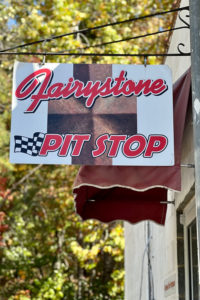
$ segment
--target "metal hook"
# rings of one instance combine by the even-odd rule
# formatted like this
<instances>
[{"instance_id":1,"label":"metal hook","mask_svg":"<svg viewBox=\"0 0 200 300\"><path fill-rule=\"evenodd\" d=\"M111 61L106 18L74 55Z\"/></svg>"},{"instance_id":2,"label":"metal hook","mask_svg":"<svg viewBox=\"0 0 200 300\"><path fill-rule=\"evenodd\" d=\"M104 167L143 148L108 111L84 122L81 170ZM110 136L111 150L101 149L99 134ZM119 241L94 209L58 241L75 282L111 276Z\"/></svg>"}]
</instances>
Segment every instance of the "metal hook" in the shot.
<instances>
[{"instance_id":1,"label":"metal hook","mask_svg":"<svg viewBox=\"0 0 200 300\"><path fill-rule=\"evenodd\" d=\"M44 65L45 65L46 61L46 53L43 57L43 59L41 63L39 64Z\"/></svg>"},{"instance_id":2,"label":"metal hook","mask_svg":"<svg viewBox=\"0 0 200 300\"><path fill-rule=\"evenodd\" d=\"M181 15L182 11L184 11L182 12L188 11L188 14L185 15L185 18L188 18L189 21L190 14L189 7L184 9L183 10L179 11L178 16L181 22L183 22L186 26L184 27L190 29L190 25L188 21L187 23L187 21L182 18L184 17L181 17Z\"/></svg>"},{"instance_id":3,"label":"metal hook","mask_svg":"<svg viewBox=\"0 0 200 300\"><path fill-rule=\"evenodd\" d=\"M43 66L44 64L45 66L46 60L46 51L45 51L42 62L39 64ZM45 44L48 40L49 39L45 39L42 44L43 47Z\"/></svg>"},{"instance_id":4,"label":"metal hook","mask_svg":"<svg viewBox=\"0 0 200 300\"><path fill-rule=\"evenodd\" d=\"M175 200L171 200L173 201L160 201L161 204L173 204L175 207Z\"/></svg>"},{"instance_id":5,"label":"metal hook","mask_svg":"<svg viewBox=\"0 0 200 300\"><path fill-rule=\"evenodd\" d=\"M144 56L144 66L146 69L147 63L147 56Z\"/></svg>"}]
</instances>

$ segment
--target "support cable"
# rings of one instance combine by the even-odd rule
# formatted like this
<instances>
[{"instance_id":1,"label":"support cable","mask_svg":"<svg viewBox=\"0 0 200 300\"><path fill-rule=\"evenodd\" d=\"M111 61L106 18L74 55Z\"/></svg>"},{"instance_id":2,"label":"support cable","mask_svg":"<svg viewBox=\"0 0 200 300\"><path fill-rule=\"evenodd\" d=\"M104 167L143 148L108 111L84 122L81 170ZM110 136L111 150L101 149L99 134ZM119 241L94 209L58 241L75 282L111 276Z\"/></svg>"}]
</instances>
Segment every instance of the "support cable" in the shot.
<instances>
[{"instance_id":1,"label":"support cable","mask_svg":"<svg viewBox=\"0 0 200 300\"><path fill-rule=\"evenodd\" d=\"M133 54L113 53L76 53L70 52L72 53L49 52L3 52L5 53L0 53L0 55L33 55L37 56L41 55L52 56L56 56L60 55L65 56L88 56L113 57L157 57L176 56L189 56L192 54L190 53L147 53Z\"/></svg>"},{"instance_id":2,"label":"support cable","mask_svg":"<svg viewBox=\"0 0 200 300\"><path fill-rule=\"evenodd\" d=\"M168 11L164 11L151 14L138 17L131 18L126 20L115 22L110 23L97 26L93 27L86 28L75 31L72 32L59 35L50 37L50 38L41 39L37 41L30 42L15 46L5 49L1 50L0 53L3 53L8 51L26 47L27 46L33 45L45 42L49 42L49 41L67 36L75 35L75 34L88 32L90 31L99 29L104 28L109 26L113 26L126 23L140 20L148 18L162 15L179 11L185 10L189 10L189 6L184 6L186 7L176 8Z\"/></svg>"},{"instance_id":3,"label":"support cable","mask_svg":"<svg viewBox=\"0 0 200 300\"><path fill-rule=\"evenodd\" d=\"M180 27L179 27L167 29L164 30L146 34L133 37L123 38L125 39L116 40L99 44L91 45L85 47L81 47L75 48L78 50L85 50L91 48L99 47L108 45L112 44L126 41L133 40L150 36L161 34L168 32L169 32L173 31L187 28L186 26L182 26ZM61 53L61 54L66 52L64 51L63 51L59 53ZM74 51L72 50L67 50L70 51Z\"/></svg>"}]
</instances>

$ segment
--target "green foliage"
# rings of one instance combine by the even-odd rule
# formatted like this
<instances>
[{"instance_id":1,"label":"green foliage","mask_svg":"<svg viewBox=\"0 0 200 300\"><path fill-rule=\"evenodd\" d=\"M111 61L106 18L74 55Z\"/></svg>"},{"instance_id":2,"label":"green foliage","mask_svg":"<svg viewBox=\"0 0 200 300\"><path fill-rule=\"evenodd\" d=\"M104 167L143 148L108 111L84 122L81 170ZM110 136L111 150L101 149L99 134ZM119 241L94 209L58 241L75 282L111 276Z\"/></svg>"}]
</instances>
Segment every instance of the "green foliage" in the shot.
<instances>
[{"instance_id":1,"label":"green foliage","mask_svg":"<svg viewBox=\"0 0 200 300\"><path fill-rule=\"evenodd\" d=\"M22 294L28 291L30 299L65 299L100 299L104 299L100 295L110 295L110 299L116 299L116 295L123 295L123 276L115 276L116 271L123 271L123 252L124 248L123 237L123 230L121 223L106 225L96 221L91 221L82 222L74 212L74 205L72 195L72 184L77 167L71 166L64 167L42 166L34 175L21 185L19 190L14 192L12 200L7 201L4 206L7 213L7 222L9 226L9 231L3 235L6 246L2 250L0 277L2 283L1 295L6 299L22 299ZM18 166L18 174L27 172L27 166ZM121 287L113 293L112 282Z\"/></svg>"},{"instance_id":2,"label":"green foliage","mask_svg":"<svg viewBox=\"0 0 200 300\"><path fill-rule=\"evenodd\" d=\"M29 165L11 165L8 158L9 152L10 115L12 83L12 68L15 57L5 56L0 56L0 168L0 209L6 213L6 219L1 221L8 224L10 230L3 232L3 244L0 240L0 299L5 300L49 299L56 300L61 299L90 300L123 299L124 285L124 248L123 227L121 222L106 224L91 220L83 222L74 211L74 206L72 194L72 186L78 167L70 166L43 166L39 168ZM171 0L159 1L112 0L108 1L90 0L75 1L69 0L0 0L0 48L6 48L32 41L65 33L84 28L117 21L172 8L175 2ZM62 38L31 46L18 50L45 51L79 51L78 47L84 47L156 31L161 27L168 28L172 20L172 15L166 15L162 17L124 24ZM164 34L157 36L153 36L143 39L108 45L103 47L87 49L86 52L105 53L117 53L164 52L168 41L168 35ZM141 63L140 58L98 57L74 57L56 56L47 58L48 62L73 63ZM22 56L16 58L22 61L38 62L43 58ZM149 63L161 63L159 59L149 58Z\"/></svg>"}]
</instances>

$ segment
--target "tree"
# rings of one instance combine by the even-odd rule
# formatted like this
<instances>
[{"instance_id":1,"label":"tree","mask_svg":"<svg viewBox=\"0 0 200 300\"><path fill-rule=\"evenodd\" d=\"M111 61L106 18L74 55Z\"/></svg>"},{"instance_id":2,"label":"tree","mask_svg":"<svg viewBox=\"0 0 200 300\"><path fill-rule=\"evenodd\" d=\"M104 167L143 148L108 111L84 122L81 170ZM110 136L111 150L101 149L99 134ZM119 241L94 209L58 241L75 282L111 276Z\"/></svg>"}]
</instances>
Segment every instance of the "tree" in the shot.
<instances>
[{"instance_id":1,"label":"tree","mask_svg":"<svg viewBox=\"0 0 200 300\"><path fill-rule=\"evenodd\" d=\"M124 278L123 259L124 242L122 222L116 222L105 224L92 220L84 222L75 214L72 193L72 186L77 170L76 166L41 166L11 165L8 160L9 146L10 116L12 69L14 56L0 56L0 79L1 83L0 92L0 168L1 174L0 191L0 207L2 219L2 234L3 238L0 251L0 299L82 299L86 300L95 299L123 299L123 282ZM89 0L80 1L64 0L28 0L20 1L12 0L6 1L0 0L0 7L1 32L0 41L0 48L4 49L16 45L69 32L75 30L126 19L137 16L165 10L172 8L174 0L161 1L147 1L113 0L109 1ZM160 28L168 28L172 21L172 15L168 14L162 17L150 18L146 20L118 25L50 41L30 46L20 50L43 51L66 51L116 40L156 31ZM165 52L168 35L163 34L158 36L112 44L102 47L89 48L84 51L99 53L124 53ZM48 61L79 63L140 63L140 58L98 57L56 57L47 57ZM25 61L38 62L42 57L25 56L16 58ZM161 59L149 58L149 63L158 63Z\"/></svg>"}]
</instances>

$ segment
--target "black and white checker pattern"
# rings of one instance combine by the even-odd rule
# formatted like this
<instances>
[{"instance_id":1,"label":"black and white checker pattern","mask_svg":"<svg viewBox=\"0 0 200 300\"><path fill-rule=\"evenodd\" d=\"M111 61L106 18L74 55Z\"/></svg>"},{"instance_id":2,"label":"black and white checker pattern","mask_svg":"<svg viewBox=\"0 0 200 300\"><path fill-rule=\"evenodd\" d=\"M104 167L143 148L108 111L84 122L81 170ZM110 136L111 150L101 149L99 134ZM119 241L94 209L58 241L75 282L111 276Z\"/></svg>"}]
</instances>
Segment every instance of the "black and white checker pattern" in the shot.
<instances>
[{"instance_id":1,"label":"black and white checker pattern","mask_svg":"<svg viewBox=\"0 0 200 300\"><path fill-rule=\"evenodd\" d=\"M45 135L44 133L36 132L33 134L33 138L30 138L22 136L17 136L19 135L14 136L15 141L15 145L14 152L19 152L27 154L32 156L36 156L38 155L44 140Z\"/></svg>"}]
</instances>

